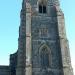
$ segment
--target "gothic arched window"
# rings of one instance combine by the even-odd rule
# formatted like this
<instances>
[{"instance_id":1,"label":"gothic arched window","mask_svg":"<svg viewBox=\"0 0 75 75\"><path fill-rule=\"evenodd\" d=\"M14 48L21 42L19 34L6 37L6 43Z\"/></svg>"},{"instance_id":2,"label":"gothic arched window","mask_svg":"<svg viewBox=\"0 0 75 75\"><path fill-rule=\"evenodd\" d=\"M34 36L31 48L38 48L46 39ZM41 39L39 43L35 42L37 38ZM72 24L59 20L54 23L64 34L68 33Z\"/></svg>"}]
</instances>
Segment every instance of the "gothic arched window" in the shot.
<instances>
[{"instance_id":1,"label":"gothic arched window","mask_svg":"<svg viewBox=\"0 0 75 75\"><path fill-rule=\"evenodd\" d=\"M46 5L46 1L45 0L41 0L39 3L39 13L46 13L47 11Z\"/></svg>"},{"instance_id":2,"label":"gothic arched window","mask_svg":"<svg viewBox=\"0 0 75 75\"><path fill-rule=\"evenodd\" d=\"M42 68L50 67L49 66L49 53L47 48L45 47L43 47L41 51L41 55L40 56L41 60L41 64Z\"/></svg>"}]
</instances>

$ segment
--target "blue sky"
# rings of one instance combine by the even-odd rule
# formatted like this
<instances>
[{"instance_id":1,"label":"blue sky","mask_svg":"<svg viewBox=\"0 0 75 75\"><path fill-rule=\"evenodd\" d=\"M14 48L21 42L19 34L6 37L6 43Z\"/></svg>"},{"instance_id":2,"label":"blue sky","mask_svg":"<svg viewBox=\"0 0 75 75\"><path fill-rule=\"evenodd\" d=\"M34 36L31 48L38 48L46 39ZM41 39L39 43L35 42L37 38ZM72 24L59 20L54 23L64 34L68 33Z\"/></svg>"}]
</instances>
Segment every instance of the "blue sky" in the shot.
<instances>
[{"instance_id":1,"label":"blue sky","mask_svg":"<svg viewBox=\"0 0 75 75\"><path fill-rule=\"evenodd\" d=\"M22 0L0 0L0 63L1 65L5 65L9 64L9 55L15 52L16 52L16 51L18 47L18 33L20 22L20 13ZM74 51L75 47L74 44L75 46L75 0L60 0L61 8L64 13L65 17L65 25L66 29L67 37L69 41L70 53L71 53L72 65L74 69L74 73L75 71L75 49Z\"/></svg>"}]
</instances>

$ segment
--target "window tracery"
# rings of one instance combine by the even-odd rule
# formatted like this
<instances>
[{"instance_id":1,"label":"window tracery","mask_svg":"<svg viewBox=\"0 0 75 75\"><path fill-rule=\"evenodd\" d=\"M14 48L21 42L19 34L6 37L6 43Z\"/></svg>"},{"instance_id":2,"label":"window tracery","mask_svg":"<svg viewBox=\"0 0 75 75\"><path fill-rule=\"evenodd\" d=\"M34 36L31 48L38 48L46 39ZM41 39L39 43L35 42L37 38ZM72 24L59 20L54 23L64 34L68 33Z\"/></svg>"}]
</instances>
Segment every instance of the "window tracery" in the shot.
<instances>
[{"instance_id":1,"label":"window tracery","mask_svg":"<svg viewBox=\"0 0 75 75\"><path fill-rule=\"evenodd\" d=\"M40 64L43 69L44 67L44 69L49 67L51 63L51 53L49 48L45 45L43 45L42 47L41 45L40 54L40 63L42 64Z\"/></svg>"},{"instance_id":2,"label":"window tracery","mask_svg":"<svg viewBox=\"0 0 75 75\"><path fill-rule=\"evenodd\" d=\"M39 13L46 13L47 11L47 5L46 7L47 3L46 5L47 1L45 0L40 0L39 2L39 6L38 10L39 8Z\"/></svg>"},{"instance_id":3,"label":"window tracery","mask_svg":"<svg viewBox=\"0 0 75 75\"><path fill-rule=\"evenodd\" d=\"M40 37L48 37L48 28L47 28L43 27L45 28L41 28L40 27L39 32Z\"/></svg>"}]
</instances>

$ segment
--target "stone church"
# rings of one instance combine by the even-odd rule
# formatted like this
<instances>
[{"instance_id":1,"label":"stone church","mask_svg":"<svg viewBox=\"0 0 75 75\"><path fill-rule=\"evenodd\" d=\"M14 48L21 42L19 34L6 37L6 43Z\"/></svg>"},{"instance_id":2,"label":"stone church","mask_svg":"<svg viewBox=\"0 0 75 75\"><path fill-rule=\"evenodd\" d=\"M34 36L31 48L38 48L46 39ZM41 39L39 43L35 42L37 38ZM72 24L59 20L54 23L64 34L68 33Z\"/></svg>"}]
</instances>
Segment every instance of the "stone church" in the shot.
<instances>
[{"instance_id":1,"label":"stone church","mask_svg":"<svg viewBox=\"0 0 75 75\"><path fill-rule=\"evenodd\" d=\"M21 20L21 22L19 28L18 48L17 52L13 54L10 55L10 62L9 66L0 66L0 75L73 75L73 68L72 70L70 55L68 41L66 35L64 19L64 15L60 7L60 4L58 0L23 0L22 4L22 8L20 16Z\"/></svg>"}]
</instances>

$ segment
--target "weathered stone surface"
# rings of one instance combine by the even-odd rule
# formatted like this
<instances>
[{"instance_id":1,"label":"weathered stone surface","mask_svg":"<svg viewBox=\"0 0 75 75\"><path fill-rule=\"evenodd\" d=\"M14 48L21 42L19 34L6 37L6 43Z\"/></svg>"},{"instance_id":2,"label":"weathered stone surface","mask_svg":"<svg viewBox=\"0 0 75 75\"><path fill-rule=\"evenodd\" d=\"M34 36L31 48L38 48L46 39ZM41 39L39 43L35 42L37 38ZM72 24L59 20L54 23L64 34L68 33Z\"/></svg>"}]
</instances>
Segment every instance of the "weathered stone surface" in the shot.
<instances>
[{"instance_id":1,"label":"weathered stone surface","mask_svg":"<svg viewBox=\"0 0 75 75\"><path fill-rule=\"evenodd\" d=\"M70 57L68 41L66 36L65 27L64 19L64 15L60 8L60 5L58 0L23 0L21 14L21 24L19 28L19 32L18 47L18 51L10 56L10 66L9 64L10 69L6 70L4 66L4 68L1 73L1 70L0 68L0 75L3 71L5 72L1 75L5 75L6 72L6 75L73 75L73 73L71 65L71 61Z\"/></svg>"},{"instance_id":2,"label":"weathered stone surface","mask_svg":"<svg viewBox=\"0 0 75 75\"><path fill-rule=\"evenodd\" d=\"M0 66L0 75L10 75L10 67L8 66Z\"/></svg>"}]
</instances>

